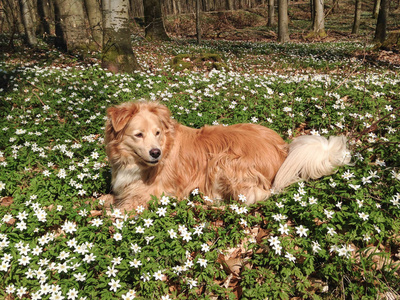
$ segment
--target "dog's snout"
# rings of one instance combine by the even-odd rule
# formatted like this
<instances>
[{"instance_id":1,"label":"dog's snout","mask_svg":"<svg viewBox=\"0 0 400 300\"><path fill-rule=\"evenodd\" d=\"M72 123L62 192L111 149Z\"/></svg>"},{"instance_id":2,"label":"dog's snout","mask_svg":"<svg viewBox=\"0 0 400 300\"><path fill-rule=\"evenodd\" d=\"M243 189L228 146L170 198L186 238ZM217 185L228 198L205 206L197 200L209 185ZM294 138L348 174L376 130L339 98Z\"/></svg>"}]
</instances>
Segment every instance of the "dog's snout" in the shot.
<instances>
[{"instance_id":1,"label":"dog's snout","mask_svg":"<svg viewBox=\"0 0 400 300\"><path fill-rule=\"evenodd\" d=\"M156 159L160 157L161 153L161 150L157 148L154 148L149 151L150 156Z\"/></svg>"}]
</instances>

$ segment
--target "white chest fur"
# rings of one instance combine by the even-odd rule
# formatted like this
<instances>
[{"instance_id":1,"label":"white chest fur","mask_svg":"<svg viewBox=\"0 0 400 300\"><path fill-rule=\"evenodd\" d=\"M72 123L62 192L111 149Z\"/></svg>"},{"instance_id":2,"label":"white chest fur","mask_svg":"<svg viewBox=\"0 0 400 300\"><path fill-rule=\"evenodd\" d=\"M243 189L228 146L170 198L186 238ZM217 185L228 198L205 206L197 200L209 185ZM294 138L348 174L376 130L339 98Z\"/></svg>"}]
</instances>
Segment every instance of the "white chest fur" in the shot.
<instances>
[{"instance_id":1,"label":"white chest fur","mask_svg":"<svg viewBox=\"0 0 400 300\"><path fill-rule=\"evenodd\" d=\"M116 173L113 173L113 178L112 183L114 192L118 194L122 193L123 189L128 185L135 181L137 181L141 180L140 168L136 164L134 165L128 165L127 167L119 169Z\"/></svg>"}]
</instances>

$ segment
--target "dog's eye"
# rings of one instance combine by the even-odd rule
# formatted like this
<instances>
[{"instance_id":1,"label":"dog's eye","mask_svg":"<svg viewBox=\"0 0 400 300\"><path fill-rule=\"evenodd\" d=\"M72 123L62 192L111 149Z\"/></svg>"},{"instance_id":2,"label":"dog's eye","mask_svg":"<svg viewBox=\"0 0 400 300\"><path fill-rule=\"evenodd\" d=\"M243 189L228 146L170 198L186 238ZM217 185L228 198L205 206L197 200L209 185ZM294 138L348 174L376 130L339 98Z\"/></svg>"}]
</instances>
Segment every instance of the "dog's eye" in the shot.
<instances>
[{"instance_id":1,"label":"dog's eye","mask_svg":"<svg viewBox=\"0 0 400 300\"><path fill-rule=\"evenodd\" d=\"M134 135L136 138L143 138L143 134L142 133L138 133Z\"/></svg>"},{"instance_id":2,"label":"dog's eye","mask_svg":"<svg viewBox=\"0 0 400 300\"><path fill-rule=\"evenodd\" d=\"M156 131L155 135L158 136L160 135L160 131Z\"/></svg>"}]
</instances>

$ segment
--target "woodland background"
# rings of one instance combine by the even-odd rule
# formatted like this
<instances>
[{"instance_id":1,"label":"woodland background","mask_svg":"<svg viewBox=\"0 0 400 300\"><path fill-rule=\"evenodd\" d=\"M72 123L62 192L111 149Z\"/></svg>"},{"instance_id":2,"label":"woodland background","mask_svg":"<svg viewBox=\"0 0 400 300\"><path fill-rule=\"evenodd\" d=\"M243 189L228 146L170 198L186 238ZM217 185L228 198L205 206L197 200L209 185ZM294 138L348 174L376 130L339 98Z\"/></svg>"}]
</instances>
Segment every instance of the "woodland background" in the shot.
<instances>
[{"instance_id":1,"label":"woodland background","mask_svg":"<svg viewBox=\"0 0 400 300\"><path fill-rule=\"evenodd\" d=\"M31 47L36 47L39 38L68 52L87 53L94 51L100 52L104 67L113 71L132 72L140 67L132 50L131 35L141 36L149 40L169 40L173 38L191 39L195 37L200 44L201 39L272 40L279 42L320 40L325 38L346 38L379 43L378 47L388 50L399 49L400 1L380 0L361 1L323 0L298 1L276 0L157 0L102 0L0 0L0 32L7 33L7 48L13 48L15 39L19 36L23 36L26 44Z\"/></svg>"}]
</instances>

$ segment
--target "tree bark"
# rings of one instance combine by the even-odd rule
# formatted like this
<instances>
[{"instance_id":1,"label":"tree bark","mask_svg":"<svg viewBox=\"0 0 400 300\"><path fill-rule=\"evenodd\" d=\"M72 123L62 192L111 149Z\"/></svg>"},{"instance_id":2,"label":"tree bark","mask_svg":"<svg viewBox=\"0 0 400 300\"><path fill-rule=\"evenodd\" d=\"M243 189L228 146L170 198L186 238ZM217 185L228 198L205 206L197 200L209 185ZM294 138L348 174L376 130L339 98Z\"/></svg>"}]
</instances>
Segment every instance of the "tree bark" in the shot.
<instances>
[{"instance_id":1,"label":"tree bark","mask_svg":"<svg viewBox=\"0 0 400 300\"><path fill-rule=\"evenodd\" d=\"M88 39L85 23L85 16L81 0L55 0L54 3L55 7L56 29L56 46L66 51L71 52L78 50L83 50L87 49Z\"/></svg>"},{"instance_id":2,"label":"tree bark","mask_svg":"<svg viewBox=\"0 0 400 300\"><path fill-rule=\"evenodd\" d=\"M37 44L37 39L35 33L35 26L34 21L32 17L32 13L27 0L19 0L21 16L22 21L24 28L26 39L26 41L27 45L32 46L36 46Z\"/></svg>"},{"instance_id":3,"label":"tree bark","mask_svg":"<svg viewBox=\"0 0 400 300\"><path fill-rule=\"evenodd\" d=\"M102 15L101 11L100 2L97 0L84 0L85 7L88 18L92 39L94 43L93 47L98 48L95 50L100 49L103 43L102 20Z\"/></svg>"},{"instance_id":4,"label":"tree bark","mask_svg":"<svg viewBox=\"0 0 400 300\"><path fill-rule=\"evenodd\" d=\"M322 0L314 0L314 8L315 12L313 26L313 30L314 36L325 37L326 35L324 21L325 18L324 13L324 1Z\"/></svg>"},{"instance_id":5,"label":"tree bark","mask_svg":"<svg viewBox=\"0 0 400 300\"><path fill-rule=\"evenodd\" d=\"M287 42L290 40L288 30L288 21L289 23L288 16L288 1L286 0L278 0L278 42L283 43Z\"/></svg>"},{"instance_id":6,"label":"tree bark","mask_svg":"<svg viewBox=\"0 0 400 300\"><path fill-rule=\"evenodd\" d=\"M377 42L383 43L385 41L387 28L388 8L388 6L389 0L381 0L379 13L377 21L376 29L375 34L374 41Z\"/></svg>"},{"instance_id":7,"label":"tree bark","mask_svg":"<svg viewBox=\"0 0 400 300\"><path fill-rule=\"evenodd\" d=\"M200 0L196 0L196 30L197 44L200 45L201 43L201 33L200 16Z\"/></svg>"},{"instance_id":8,"label":"tree bark","mask_svg":"<svg viewBox=\"0 0 400 300\"><path fill-rule=\"evenodd\" d=\"M375 19L377 19L379 14L381 0L375 0L374 3L373 13L372 17Z\"/></svg>"},{"instance_id":9,"label":"tree bark","mask_svg":"<svg viewBox=\"0 0 400 300\"><path fill-rule=\"evenodd\" d=\"M132 48L130 31L129 26L129 0L103 0L103 53L102 66L107 69L115 73L121 72L130 73L141 68L140 67Z\"/></svg>"},{"instance_id":10,"label":"tree bark","mask_svg":"<svg viewBox=\"0 0 400 300\"><path fill-rule=\"evenodd\" d=\"M166 32L164 25L161 7L161 0L143 0L144 11L145 25L145 37L150 40L170 40Z\"/></svg>"},{"instance_id":11,"label":"tree bark","mask_svg":"<svg viewBox=\"0 0 400 300\"><path fill-rule=\"evenodd\" d=\"M42 35L50 35L51 33L50 24L49 22L51 18L50 9L50 4L48 0L37 0L37 8L40 25L39 26L38 33Z\"/></svg>"},{"instance_id":12,"label":"tree bark","mask_svg":"<svg viewBox=\"0 0 400 300\"><path fill-rule=\"evenodd\" d=\"M354 19L352 30L352 34L358 34L359 32L360 23L361 19L361 14L362 0L356 0L355 6L355 10Z\"/></svg>"},{"instance_id":13,"label":"tree bark","mask_svg":"<svg viewBox=\"0 0 400 300\"><path fill-rule=\"evenodd\" d=\"M268 21L267 26L271 27L274 26L275 26L275 9L274 4L275 6L274 0L268 0Z\"/></svg>"}]
</instances>

